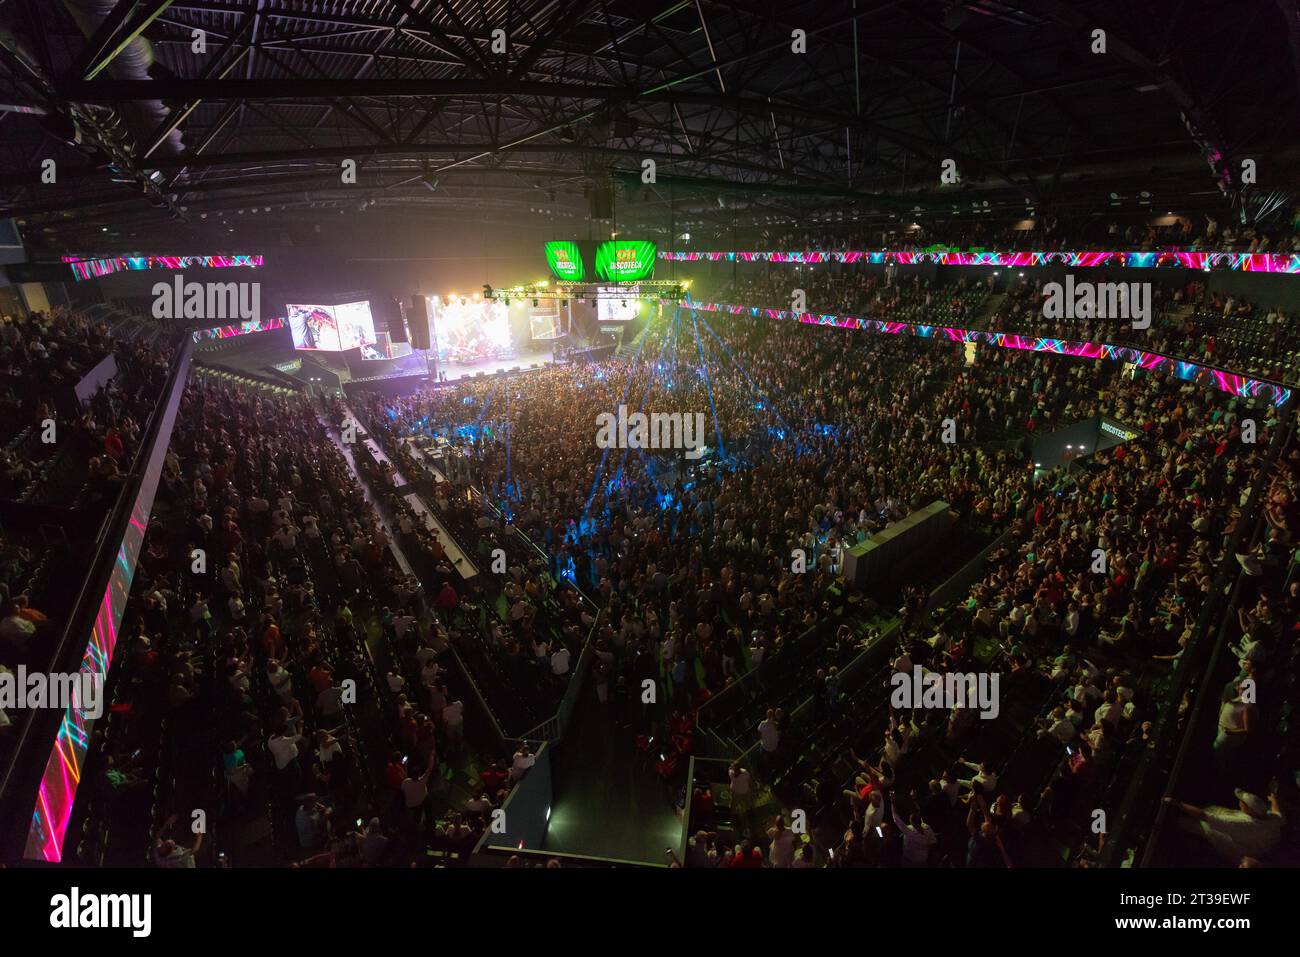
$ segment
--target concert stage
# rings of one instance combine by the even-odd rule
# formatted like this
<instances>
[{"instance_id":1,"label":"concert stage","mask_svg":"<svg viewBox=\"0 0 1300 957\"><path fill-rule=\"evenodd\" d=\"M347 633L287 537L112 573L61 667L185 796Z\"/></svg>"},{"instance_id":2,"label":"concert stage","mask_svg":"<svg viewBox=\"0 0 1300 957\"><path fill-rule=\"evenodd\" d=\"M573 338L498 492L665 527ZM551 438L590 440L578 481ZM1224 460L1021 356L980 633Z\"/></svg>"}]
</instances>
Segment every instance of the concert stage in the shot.
<instances>
[{"instance_id":1,"label":"concert stage","mask_svg":"<svg viewBox=\"0 0 1300 957\"><path fill-rule=\"evenodd\" d=\"M524 351L511 358L485 359L467 362L445 362L434 368L445 373L447 383L454 383L462 379L520 372L554 363L550 349L543 351ZM403 369L368 377L356 377L342 382L341 387L350 394L357 390L373 392L391 397L405 394L444 381L425 370L422 362L415 368L408 362Z\"/></svg>"},{"instance_id":2,"label":"concert stage","mask_svg":"<svg viewBox=\"0 0 1300 957\"><path fill-rule=\"evenodd\" d=\"M501 372L547 365L553 362L551 349L537 351L522 351L513 358L497 359L485 359L467 362L446 362L439 364L438 371L445 373L447 379L451 381L466 377L472 377L480 374L493 375Z\"/></svg>"}]
</instances>

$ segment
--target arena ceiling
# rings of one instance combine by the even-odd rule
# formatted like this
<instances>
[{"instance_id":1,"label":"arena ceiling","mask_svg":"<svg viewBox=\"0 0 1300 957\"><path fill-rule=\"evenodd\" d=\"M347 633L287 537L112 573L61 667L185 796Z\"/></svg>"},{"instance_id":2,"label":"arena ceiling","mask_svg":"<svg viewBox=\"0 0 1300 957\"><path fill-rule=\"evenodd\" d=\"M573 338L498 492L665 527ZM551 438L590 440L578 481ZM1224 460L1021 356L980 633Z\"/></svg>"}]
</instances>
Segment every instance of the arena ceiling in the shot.
<instances>
[{"instance_id":1,"label":"arena ceiling","mask_svg":"<svg viewBox=\"0 0 1300 957\"><path fill-rule=\"evenodd\" d=\"M289 222L335 209L396 217L583 220L608 194L619 229L641 223L675 231L824 221L1084 215L1117 207L1130 211L1251 209L1294 189L1300 164L1300 26L1294 0L1143 2L856 0L761 2L637 0L0 0L0 210L55 246L83 248L106 231L136 249L142 236L219 237L215 223L246 208ZM1256 159L1258 186L1241 183L1241 161ZM939 183L945 159L955 160L959 184ZM357 162L356 184L341 182L346 159ZM55 159L56 182L42 182L44 159ZM642 183L644 160L655 160L655 183ZM792 52L795 30L806 32L806 53ZM1093 53L1097 29L1105 31L1106 53Z\"/></svg>"}]
</instances>

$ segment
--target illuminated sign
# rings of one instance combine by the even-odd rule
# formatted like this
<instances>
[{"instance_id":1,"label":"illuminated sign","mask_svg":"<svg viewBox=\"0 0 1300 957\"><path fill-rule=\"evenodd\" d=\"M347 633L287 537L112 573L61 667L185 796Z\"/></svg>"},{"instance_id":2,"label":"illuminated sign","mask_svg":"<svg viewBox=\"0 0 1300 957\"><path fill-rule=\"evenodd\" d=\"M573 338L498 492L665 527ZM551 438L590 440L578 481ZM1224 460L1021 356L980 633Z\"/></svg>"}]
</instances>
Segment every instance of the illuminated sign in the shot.
<instances>
[{"instance_id":1,"label":"illuminated sign","mask_svg":"<svg viewBox=\"0 0 1300 957\"><path fill-rule=\"evenodd\" d=\"M568 241L553 241L545 243L545 255L549 269L556 278L565 281L581 282L587 277L580 249L576 243Z\"/></svg>"},{"instance_id":2,"label":"illuminated sign","mask_svg":"<svg viewBox=\"0 0 1300 957\"><path fill-rule=\"evenodd\" d=\"M62 261L71 267L75 280L79 282L109 275L121 271L133 271L157 269L176 270L197 268L261 267L265 261L261 255L209 256L127 256L102 259L85 259L73 256L62 256Z\"/></svg>"},{"instance_id":3,"label":"illuminated sign","mask_svg":"<svg viewBox=\"0 0 1300 957\"><path fill-rule=\"evenodd\" d=\"M1114 426L1103 420L1100 425L1102 431L1113 435L1125 441L1131 440L1137 437L1137 433Z\"/></svg>"},{"instance_id":4,"label":"illuminated sign","mask_svg":"<svg viewBox=\"0 0 1300 957\"><path fill-rule=\"evenodd\" d=\"M597 247L595 258L595 272L599 279L618 282L632 282L653 278L657 252L657 245L651 241L614 240L600 243Z\"/></svg>"}]
</instances>

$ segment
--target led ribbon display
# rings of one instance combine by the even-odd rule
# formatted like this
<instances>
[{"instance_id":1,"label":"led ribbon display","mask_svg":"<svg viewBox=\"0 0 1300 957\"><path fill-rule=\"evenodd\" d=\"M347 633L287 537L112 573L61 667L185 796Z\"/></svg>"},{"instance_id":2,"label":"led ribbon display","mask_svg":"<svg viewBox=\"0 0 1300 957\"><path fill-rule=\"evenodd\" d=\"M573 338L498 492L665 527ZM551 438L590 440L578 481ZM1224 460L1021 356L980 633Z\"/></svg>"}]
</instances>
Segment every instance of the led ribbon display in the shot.
<instances>
[{"instance_id":1,"label":"led ribbon display","mask_svg":"<svg viewBox=\"0 0 1300 957\"><path fill-rule=\"evenodd\" d=\"M1142 368L1154 371L1167 369L1180 379L1194 382L1245 398L1262 398L1277 407L1283 406L1290 398L1292 390L1280 384L1254 379L1169 356L1145 351L1129 346L1104 343L1089 343L1042 337L1024 336L1008 333L923 325L903 322L874 320L828 314L794 313L784 310L734 304L687 302L689 308L732 315L782 320L792 318L801 323L925 338L942 338L955 342L975 342L999 347L1051 353L1079 358L1099 358L1130 362Z\"/></svg>"},{"instance_id":2,"label":"led ribbon display","mask_svg":"<svg viewBox=\"0 0 1300 957\"><path fill-rule=\"evenodd\" d=\"M259 255L208 256L117 257L97 259L84 259L68 256L62 257L62 261L71 267L76 281L99 278L121 271L138 271L155 269L180 270L191 268L261 267L264 263L263 256Z\"/></svg>"},{"instance_id":3,"label":"led ribbon display","mask_svg":"<svg viewBox=\"0 0 1300 957\"><path fill-rule=\"evenodd\" d=\"M895 264L900 265L933 264L951 266L988 266L1019 268L1061 265L1080 268L1110 266L1133 268L1179 268L1206 271L1217 269L1236 271L1300 274L1300 254L1243 253L1169 250L1146 252L1065 252L907 251L792 251L724 252L660 251L659 258L669 261L700 262L764 262L810 264L839 263Z\"/></svg>"}]
</instances>

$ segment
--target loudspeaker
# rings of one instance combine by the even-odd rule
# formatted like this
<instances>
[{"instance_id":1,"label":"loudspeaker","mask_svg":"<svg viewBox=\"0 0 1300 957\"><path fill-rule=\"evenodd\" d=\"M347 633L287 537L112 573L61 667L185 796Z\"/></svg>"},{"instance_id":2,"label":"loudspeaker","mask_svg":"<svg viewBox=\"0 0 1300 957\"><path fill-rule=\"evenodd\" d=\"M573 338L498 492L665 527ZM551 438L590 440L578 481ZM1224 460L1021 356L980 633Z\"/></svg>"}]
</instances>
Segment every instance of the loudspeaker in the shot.
<instances>
[{"instance_id":1,"label":"loudspeaker","mask_svg":"<svg viewBox=\"0 0 1300 957\"><path fill-rule=\"evenodd\" d=\"M413 310L408 318L409 322L410 343L413 349L428 351L431 347L430 320L427 298L419 293L412 296Z\"/></svg>"},{"instance_id":2,"label":"loudspeaker","mask_svg":"<svg viewBox=\"0 0 1300 957\"><path fill-rule=\"evenodd\" d=\"M405 312L403 304L400 300L393 298L386 298L381 300L385 314L386 326L392 342L400 343L409 342Z\"/></svg>"}]
</instances>

